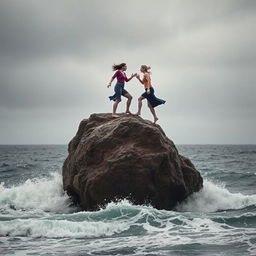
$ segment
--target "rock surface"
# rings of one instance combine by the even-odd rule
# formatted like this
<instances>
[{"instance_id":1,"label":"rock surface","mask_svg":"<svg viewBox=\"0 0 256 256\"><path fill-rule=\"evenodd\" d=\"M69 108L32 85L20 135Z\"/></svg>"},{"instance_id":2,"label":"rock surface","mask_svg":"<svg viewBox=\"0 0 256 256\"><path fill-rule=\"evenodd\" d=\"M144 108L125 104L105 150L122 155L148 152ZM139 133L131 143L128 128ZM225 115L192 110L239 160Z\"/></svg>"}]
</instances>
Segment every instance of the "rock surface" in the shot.
<instances>
[{"instance_id":1,"label":"rock surface","mask_svg":"<svg viewBox=\"0 0 256 256\"><path fill-rule=\"evenodd\" d=\"M76 135L70 142L68 148L69 154L66 159L63 166L63 185L68 194L80 205L83 210L97 210L108 202L126 198L135 204L149 204L158 209L162 209L171 210L179 202L185 199L194 192L198 191L202 188L203 182L201 175L195 168L190 160L179 154L174 144L165 134L159 125L154 124L139 117L130 115L123 114L118 118L112 118L110 114L92 114L89 118L81 121Z\"/></svg>"}]
</instances>

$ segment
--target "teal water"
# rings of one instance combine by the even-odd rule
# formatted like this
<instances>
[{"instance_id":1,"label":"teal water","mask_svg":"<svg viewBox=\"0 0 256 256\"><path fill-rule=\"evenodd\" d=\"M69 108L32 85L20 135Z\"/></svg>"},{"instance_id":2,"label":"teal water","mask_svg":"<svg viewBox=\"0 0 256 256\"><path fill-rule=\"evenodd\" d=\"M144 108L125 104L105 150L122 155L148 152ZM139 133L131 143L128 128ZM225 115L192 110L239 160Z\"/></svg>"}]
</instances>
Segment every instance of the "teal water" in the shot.
<instances>
[{"instance_id":1,"label":"teal water","mask_svg":"<svg viewBox=\"0 0 256 256\"><path fill-rule=\"evenodd\" d=\"M179 145L178 149L181 154L190 158L204 178L204 188L179 206L173 211L157 210L149 206L136 206L125 200L115 203L108 204L106 208L96 212L89 212L81 211L73 206L67 195L63 192L61 172L63 162L67 154L67 146L28 146L0 146L0 255L240 255L256 255L256 149L256 145Z\"/></svg>"}]
</instances>

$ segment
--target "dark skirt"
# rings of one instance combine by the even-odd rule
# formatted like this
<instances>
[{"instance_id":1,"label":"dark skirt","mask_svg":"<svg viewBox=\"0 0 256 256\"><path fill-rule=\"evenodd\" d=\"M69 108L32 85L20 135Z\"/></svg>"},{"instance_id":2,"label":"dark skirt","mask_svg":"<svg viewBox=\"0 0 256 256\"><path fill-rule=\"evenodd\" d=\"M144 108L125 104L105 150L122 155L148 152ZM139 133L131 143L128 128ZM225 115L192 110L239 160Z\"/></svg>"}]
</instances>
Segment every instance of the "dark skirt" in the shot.
<instances>
[{"instance_id":1,"label":"dark skirt","mask_svg":"<svg viewBox=\"0 0 256 256\"><path fill-rule=\"evenodd\" d=\"M147 99L151 106L154 108L159 105L164 104L166 101L162 99L160 99L155 96L153 87L150 87L150 91L149 95L146 91L146 88L145 91L141 96Z\"/></svg>"},{"instance_id":2,"label":"dark skirt","mask_svg":"<svg viewBox=\"0 0 256 256\"><path fill-rule=\"evenodd\" d=\"M114 89L115 93L113 96L109 96L109 99L115 101L117 99L121 99L121 95L123 95L123 96L127 94L129 92L125 90L124 87L124 83L117 82Z\"/></svg>"}]
</instances>

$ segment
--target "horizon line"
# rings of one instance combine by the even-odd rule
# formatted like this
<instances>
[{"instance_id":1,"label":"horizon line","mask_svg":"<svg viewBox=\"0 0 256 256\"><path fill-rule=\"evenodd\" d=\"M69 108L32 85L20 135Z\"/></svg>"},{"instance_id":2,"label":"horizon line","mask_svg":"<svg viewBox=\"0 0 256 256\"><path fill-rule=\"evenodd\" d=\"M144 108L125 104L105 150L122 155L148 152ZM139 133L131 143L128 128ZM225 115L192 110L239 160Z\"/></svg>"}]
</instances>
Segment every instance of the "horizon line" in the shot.
<instances>
[{"instance_id":1,"label":"horizon line","mask_svg":"<svg viewBox=\"0 0 256 256\"><path fill-rule=\"evenodd\" d=\"M0 146L55 146L53 145L59 146L57 145L62 146L67 145L67 147L69 143L52 143L54 144L46 143L39 143L23 144L24 143L18 144L11 143L9 144L1 144L0 142ZM173 143L176 145L256 145L256 143Z\"/></svg>"}]
</instances>

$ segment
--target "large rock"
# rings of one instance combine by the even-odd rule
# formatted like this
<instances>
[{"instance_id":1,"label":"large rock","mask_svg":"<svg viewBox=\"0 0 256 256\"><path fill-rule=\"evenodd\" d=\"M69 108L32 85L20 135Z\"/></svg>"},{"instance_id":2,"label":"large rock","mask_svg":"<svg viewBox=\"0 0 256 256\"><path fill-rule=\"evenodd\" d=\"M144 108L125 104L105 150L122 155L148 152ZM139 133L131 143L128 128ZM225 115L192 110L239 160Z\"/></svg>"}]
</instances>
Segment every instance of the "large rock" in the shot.
<instances>
[{"instance_id":1,"label":"large rock","mask_svg":"<svg viewBox=\"0 0 256 256\"><path fill-rule=\"evenodd\" d=\"M68 149L69 154L63 165L63 185L68 194L85 210L96 210L103 206L109 202L124 198L127 198L135 204L149 204L158 209L173 209L177 202L180 202L194 192L199 191L202 187L203 180L199 173L189 159L185 158L179 154L174 144L165 134L159 125L154 124L139 117L123 114L118 118L112 118L110 114L92 114L89 119L82 120L79 126L76 136L70 141Z\"/></svg>"}]
</instances>

